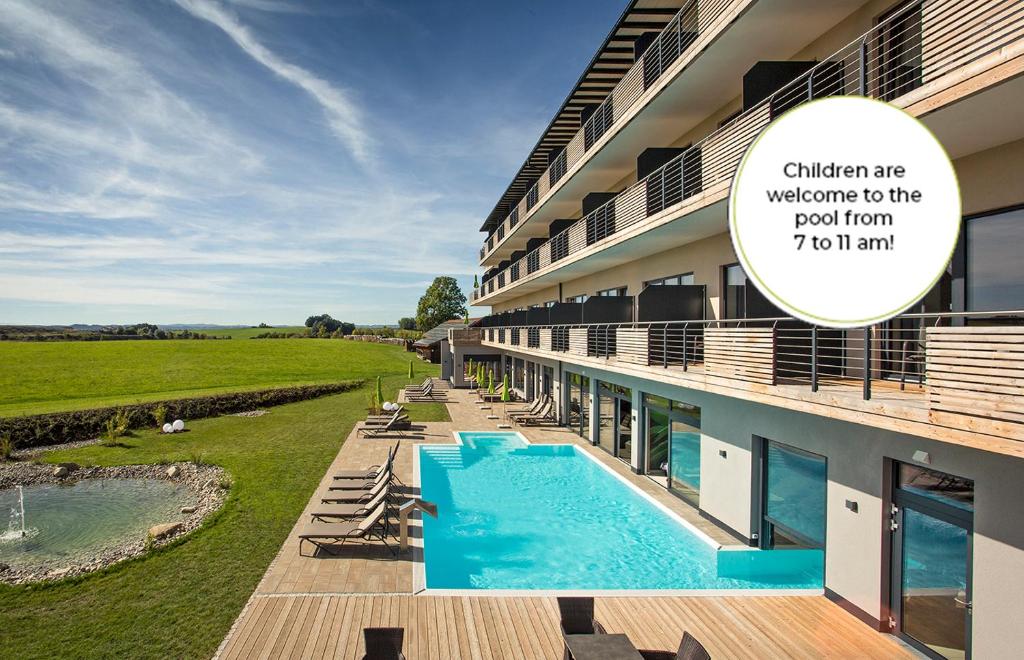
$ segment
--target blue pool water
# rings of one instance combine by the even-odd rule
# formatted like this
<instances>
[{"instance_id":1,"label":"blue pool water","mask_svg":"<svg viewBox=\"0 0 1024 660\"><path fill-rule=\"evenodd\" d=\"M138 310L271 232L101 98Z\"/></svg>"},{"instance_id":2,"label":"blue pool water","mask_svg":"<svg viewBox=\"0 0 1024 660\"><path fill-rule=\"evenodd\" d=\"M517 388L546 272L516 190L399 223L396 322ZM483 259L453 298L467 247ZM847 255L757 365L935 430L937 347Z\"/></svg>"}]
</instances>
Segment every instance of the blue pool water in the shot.
<instances>
[{"instance_id":1,"label":"blue pool water","mask_svg":"<svg viewBox=\"0 0 1024 660\"><path fill-rule=\"evenodd\" d=\"M785 550L769 551L716 549L574 447L565 445L527 445L518 434L462 434L461 445L419 446L420 482L424 499L438 504L438 518L424 517L426 587L434 589L534 589L556 590L822 588L822 555L820 551Z\"/></svg>"}]
</instances>

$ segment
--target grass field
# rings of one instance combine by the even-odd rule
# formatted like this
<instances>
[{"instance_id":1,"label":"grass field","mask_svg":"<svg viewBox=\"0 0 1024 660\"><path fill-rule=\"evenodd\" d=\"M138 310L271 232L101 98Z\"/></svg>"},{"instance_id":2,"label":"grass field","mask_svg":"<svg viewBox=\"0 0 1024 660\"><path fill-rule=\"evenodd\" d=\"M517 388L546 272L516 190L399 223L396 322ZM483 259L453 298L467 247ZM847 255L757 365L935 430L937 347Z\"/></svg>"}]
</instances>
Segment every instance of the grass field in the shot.
<instances>
[{"instance_id":1,"label":"grass field","mask_svg":"<svg viewBox=\"0 0 1024 660\"><path fill-rule=\"evenodd\" d=\"M252 337L266 333L305 333L309 330L304 326L291 326L287 327L259 328L210 329L202 329L195 331L214 337L230 337L233 339L248 339Z\"/></svg>"},{"instance_id":2,"label":"grass field","mask_svg":"<svg viewBox=\"0 0 1024 660\"><path fill-rule=\"evenodd\" d=\"M245 341L210 341L188 340L35 343L29 342L0 342L0 417L96 407L295 384L308 384L406 374L411 360L420 379L428 368L413 355L396 346L328 339L269 339Z\"/></svg>"},{"instance_id":3,"label":"grass field","mask_svg":"<svg viewBox=\"0 0 1024 660\"><path fill-rule=\"evenodd\" d=\"M283 542L355 422L364 416L369 383L362 388L338 395L272 408L269 414L255 418L225 417L191 421L188 434L167 437L148 430L125 439L123 447L93 446L46 454L45 461L106 465L150 463L169 460L190 460L195 454L226 469L235 481L223 509L186 540L99 573L39 587L0 587L0 658L104 657L207 658L213 654ZM287 358L301 357L307 369L325 368L315 363L332 361L330 378L343 379L407 368L407 353L385 345L297 340L298 347L283 348L286 340L265 343L282 346L286 356L276 359L277 371L297 379L298 365L284 369ZM447 420L444 404L410 405L409 414L416 421ZM383 381L387 397L409 382L404 375L391 375ZM417 362L417 379L438 373L436 367ZM242 345L249 349L255 342L181 342L190 345ZM70 374L63 374L60 392L74 392ZM21 372L32 371L24 365L28 354L19 354ZM118 360L144 359L144 353L128 358L115 351ZM156 341L123 346L159 347ZM272 359L259 351L251 361ZM319 353L305 353L306 346L319 347ZM89 376L90 370L76 369L73 373ZM197 371L212 380L210 369Z\"/></svg>"}]
</instances>

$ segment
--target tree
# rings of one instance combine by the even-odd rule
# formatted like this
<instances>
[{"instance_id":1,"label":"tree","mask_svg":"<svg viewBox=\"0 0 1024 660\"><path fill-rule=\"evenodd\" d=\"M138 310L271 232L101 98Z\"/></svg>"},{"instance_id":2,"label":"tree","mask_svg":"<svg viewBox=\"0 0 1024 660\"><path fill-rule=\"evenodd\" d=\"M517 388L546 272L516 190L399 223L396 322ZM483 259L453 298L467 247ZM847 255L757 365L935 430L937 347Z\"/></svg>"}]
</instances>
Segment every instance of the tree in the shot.
<instances>
[{"instance_id":1,"label":"tree","mask_svg":"<svg viewBox=\"0 0 1024 660\"><path fill-rule=\"evenodd\" d=\"M435 279L420 299L417 308L416 323L419 330L426 331L438 326L446 321L463 317L467 312L466 306L467 298L461 291L454 277L442 276Z\"/></svg>"},{"instance_id":2,"label":"tree","mask_svg":"<svg viewBox=\"0 0 1024 660\"><path fill-rule=\"evenodd\" d=\"M407 330L416 330L416 319L408 317L403 317L398 320L398 325L400 329Z\"/></svg>"}]
</instances>

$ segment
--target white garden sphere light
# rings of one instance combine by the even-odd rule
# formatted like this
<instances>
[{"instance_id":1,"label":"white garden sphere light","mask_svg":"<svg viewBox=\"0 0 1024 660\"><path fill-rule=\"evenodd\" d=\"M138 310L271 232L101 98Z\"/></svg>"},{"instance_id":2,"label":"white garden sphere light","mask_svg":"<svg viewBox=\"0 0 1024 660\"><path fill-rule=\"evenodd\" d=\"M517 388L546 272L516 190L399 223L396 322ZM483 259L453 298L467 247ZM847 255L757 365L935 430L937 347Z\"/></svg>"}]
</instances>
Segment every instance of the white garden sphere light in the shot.
<instances>
[{"instance_id":1,"label":"white garden sphere light","mask_svg":"<svg viewBox=\"0 0 1024 660\"><path fill-rule=\"evenodd\" d=\"M383 405L384 410L388 411L392 411L394 409L395 405L395 404L389 401L386 401Z\"/></svg>"},{"instance_id":2,"label":"white garden sphere light","mask_svg":"<svg viewBox=\"0 0 1024 660\"><path fill-rule=\"evenodd\" d=\"M179 419L173 422L172 427L173 431L178 432L183 431L185 426L183 420Z\"/></svg>"},{"instance_id":3,"label":"white garden sphere light","mask_svg":"<svg viewBox=\"0 0 1024 660\"><path fill-rule=\"evenodd\" d=\"M173 428L171 423L165 423L162 427L162 431L165 433L172 433L174 429Z\"/></svg>"}]
</instances>

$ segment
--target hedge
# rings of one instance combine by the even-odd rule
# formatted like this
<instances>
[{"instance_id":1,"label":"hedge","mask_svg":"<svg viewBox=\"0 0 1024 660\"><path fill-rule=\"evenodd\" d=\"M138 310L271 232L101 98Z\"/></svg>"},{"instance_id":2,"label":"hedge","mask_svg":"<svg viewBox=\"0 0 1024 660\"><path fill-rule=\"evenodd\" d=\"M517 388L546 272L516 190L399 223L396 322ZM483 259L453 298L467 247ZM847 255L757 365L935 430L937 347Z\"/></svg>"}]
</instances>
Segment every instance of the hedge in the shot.
<instances>
[{"instance_id":1,"label":"hedge","mask_svg":"<svg viewBox=\"0 0 1024 660\"><path fill-rule=\"evenodd\" d=\"M0 418L0 438L8 434L18 449L23 449L92 439L102 435L106 421L119 411L124 411L129 421L129 429L155 427L153 411L161 405L166 406L168 422L177 419L191 420L246 411L325 396L357 389L363 385L363 379L324 384L286 387L126 405L74 411L5 418Z\"/></svg>"}]
</instances>

